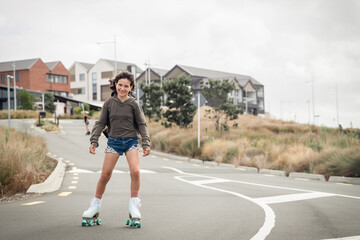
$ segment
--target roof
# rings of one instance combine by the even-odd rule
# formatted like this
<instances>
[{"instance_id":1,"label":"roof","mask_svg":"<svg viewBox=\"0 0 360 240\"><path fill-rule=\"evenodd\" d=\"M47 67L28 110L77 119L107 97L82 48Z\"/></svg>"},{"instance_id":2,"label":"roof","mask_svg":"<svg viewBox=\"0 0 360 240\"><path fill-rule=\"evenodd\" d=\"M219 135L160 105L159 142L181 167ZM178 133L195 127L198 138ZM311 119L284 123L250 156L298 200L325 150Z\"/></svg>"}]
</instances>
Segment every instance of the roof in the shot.
<instances>
[{"instance_id":1,"label":"roof","mask_svg":"<svg viewBox=\"0 0 360 240\"><path fill-rule=\"evenodd\" d=\"M53 70L53 68L61 61L57 61L53 62L49 62L45 63L47 67L51 70Z\"/></svg>"},{"instance_id":2,"label":"roof","mask_svg":"<svg viewBox=\"0 0 360 240\"><path fill-rule=\"evenodd\" d=\"M168 71L168 70L156 68L152 68L150 69L154 71L153 72L157 73L159 76L164 76Z\"/></svg>"},{"instance_id":3,"label":"roof","mask_svg":"<svg viewBox=\"0 0 360 240\"><path fill-rule=\"evenodd\" d=\"M177 66L189 74L189 75L198 77L216 79L232 79L238 82L241 86L245 86L248 82L249 81L256 85L264 85L259 82L250 76L231 73L206 69L187 66L181 65L176 65L175 67Z\"/></svg>"},{"instance_id":4,"label":"roof","mask_svg":"<svg viewBox=\"0 0 360 240\"><path fill-rule=\"evenodd\" d=\"M85 67L87 70L88 71L95 65L93 64L81 62L76 62L78 63Z\"/></svg>"},{"instance_id":5,"label":"roof","mask_svg":"<svg viewBox=\"0 0 360 240\"><path fill-rule=\"evenodd\" d=\"M22 70L31 69L31 67L41 58L34 58L36 59L19 60L15 61L15 70ZM7 62L0 62L0 72L11 71L13 71L14 67L13 66L14 61L11 61Z\"/></svg>"},{"instance_id":6,"label":"roof","mask_svg":"<svg viewBox=\"0 0 360 240\"><path fill-rule=\"evenodd\" d=\"M136 71L137 73L141 73L143 70L135 64L133 63L122 62L116 61L117 67L116 65L117 69L117 70L121 70L128 69L126 68L130 65L132 65L136 67ZM112 66L114 66L114 62L115 62L114 60L102 59L99 60L103 60L107 62Z\"/></svg>"}]
</instances>

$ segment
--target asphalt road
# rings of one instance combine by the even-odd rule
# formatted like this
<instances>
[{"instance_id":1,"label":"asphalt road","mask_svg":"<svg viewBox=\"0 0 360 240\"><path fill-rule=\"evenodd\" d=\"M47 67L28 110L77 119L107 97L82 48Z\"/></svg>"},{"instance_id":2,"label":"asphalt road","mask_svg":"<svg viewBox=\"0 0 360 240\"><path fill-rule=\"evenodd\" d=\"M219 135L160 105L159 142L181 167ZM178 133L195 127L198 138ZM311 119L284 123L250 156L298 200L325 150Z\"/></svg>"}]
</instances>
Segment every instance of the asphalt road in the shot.
<instances>
[{"instance_id":1,"label":"asphalt road","mask_svg":"<svg viewBox=\"0 0 360 240\"><path fill-rule=\"evenodd\" d=\"M158 156L153 154L141 159L141 186L140 197L142 201L142 227L138 229L128 228L124 223L128 215L128 204L130 192L130 179L125 158L120 157L103 199L100 217L103 222L101 226L81 227L81 216L94 194L97 181L100 175L106 142L105 137L101 137L100 145L95 156L88 153L89 137L85 135L85 127L82 120L61 120L62 133L45 133L29 127L35 120L12 120L12 126L42 137L46 139L49 153L54 157L59 158L67 164L67 171L60 190L27 200L0 204L1 223L0 228L0 239L107 239L170 239L269 239L273 240L304 239L318 240L323 239L360 239L360 186L314 181L250 173L235 169L205 166ZM7 120L1 120L0 125L7 126ZM95 123L91 120L90 127Z\"/></svg>"}]
</instances>

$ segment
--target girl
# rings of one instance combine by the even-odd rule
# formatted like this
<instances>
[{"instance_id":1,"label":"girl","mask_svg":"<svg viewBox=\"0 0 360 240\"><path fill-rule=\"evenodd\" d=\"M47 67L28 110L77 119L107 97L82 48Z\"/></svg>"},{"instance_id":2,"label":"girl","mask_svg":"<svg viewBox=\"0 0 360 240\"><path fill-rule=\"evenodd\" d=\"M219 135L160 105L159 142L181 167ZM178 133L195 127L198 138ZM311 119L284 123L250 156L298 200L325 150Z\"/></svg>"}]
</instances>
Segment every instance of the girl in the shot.
<instances>
[{"instance_id":1,"label":"girl","mask_svg":"<svg viewBox=\"0 0 360 240\"><path fill-rule=\"evenodd\" d=\"M129 214L131 219L141 219L141 215L138 209L141 205L139 197L140 181L140 160L138 151L139 147L138 136L139 132L142 139L143 157L150 154L150 139L147 131L147 127L144 115L137 101L129 94L134 88L134 75L127 71L120 71L114 79L110 80L110 87L112 91L111 97L104 104L99 119L92 130L90 140L91 144L89 150L91 154L95 154L95 150L98 145L98 139L105 127L108 126L108 139L103 166L100 178L97 184L95 196L91 201L90 208L83 213L83 225L89 224L90 219L96 220L99 214L101 204L101 200L105 191L106 185L110 179L116 163L120 155L125 154L129 166L131 181L131 194L129 204Z\"/></svg>"}]
</instances>

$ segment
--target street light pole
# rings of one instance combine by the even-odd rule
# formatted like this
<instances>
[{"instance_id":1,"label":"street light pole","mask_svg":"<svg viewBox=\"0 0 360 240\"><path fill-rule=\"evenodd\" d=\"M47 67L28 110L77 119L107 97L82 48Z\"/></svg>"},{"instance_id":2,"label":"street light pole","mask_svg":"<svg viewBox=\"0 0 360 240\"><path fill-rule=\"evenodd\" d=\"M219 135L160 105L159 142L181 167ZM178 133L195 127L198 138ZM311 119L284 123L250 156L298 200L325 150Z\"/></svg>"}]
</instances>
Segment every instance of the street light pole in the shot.
<instances>
[{"instance_id":1,"label":"street light pole","mask_svg":"<svg viewBox=\"0 0 360 240\"><path fill-rule=\"evenodd\" d=\"M13 78L13 76L9 75L7 75L8 82L7 83L8 99L8 128L10 128L10 122L11 118L10 109L11 108L10 103L10 78Z\"/></svg>"},{"instance_id":2,"label":"street light pole","mask_svg":"<svg viewBox=\"0 0 360 240\"><path fill-rule=\"evenodd\" d=\"M17 104L16 91L16 82L15 67L15 61L13 61L13 72L14 88L14 109L16 112L17 108Z\"/></svg>"},{"instance_id":3,"label":"street light pole","mask_svg":"<svg viewBox=\"0 0 360 240\"><path fill-rule=\"evenodd\" d=\"M107 44L111 43L114 44L114 76L116 76L117 72L117 67L116 52L116 34L114 34L114 41L106 42L97 42L97 44Z\"/></svg>"},{"instance_id":4,"label":"street light pole","mask_svg":"<svg viewBox=\"0 0 360 240\"><path fill-rule=\"evenodd\" d=\"M198 104L198 148L200 148L200 90L199 90L197 96L198 94L197 98Z\"/></svg>"}]
</instances>

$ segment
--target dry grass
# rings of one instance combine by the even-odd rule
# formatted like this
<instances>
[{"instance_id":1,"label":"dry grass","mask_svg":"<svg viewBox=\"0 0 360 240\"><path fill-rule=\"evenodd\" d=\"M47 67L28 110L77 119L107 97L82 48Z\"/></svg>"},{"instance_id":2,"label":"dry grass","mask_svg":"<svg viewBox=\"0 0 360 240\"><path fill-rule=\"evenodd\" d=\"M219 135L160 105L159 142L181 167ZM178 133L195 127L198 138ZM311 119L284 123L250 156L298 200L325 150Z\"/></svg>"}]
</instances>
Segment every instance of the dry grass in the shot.
<instances>
[{"instance_id":1,"label":"dry grass","mask_svg":"<svg viewBox=\"0 0 360 240\"><path fill-rule=\"evenodd\" d=\"M167 129L153 121L148 125L153 148L165 152L197 158L205 160L261 168L284 170L288 173L293 171L324 174L327 176L340 174L344 176L360 176L360 133L359 129L340 131L336 129L316 126L263 118L250 115L240 115L238 119L228 122L230 131L215 131L215 123L209 112L210 107L202 107L201 112L201 148L197 149L197 115L194 116L194 121L191 128L181 129L175 126Z\"/></svg>"},{"instance_id":2,"label":"dry grass","mask_svg":"<svg viewBox=\"0 0 360 240\"><path fill-rule=\"evenodd\" d=\"M9 129L0 126L0 196L6 195L5 196L26 192L30 185L44 181L54 168L56 163L47 158L46 155L47 150L45 141L40 138L32 136L25 132L18 132L13 129Z\"/></svg>"}]
</instances>

